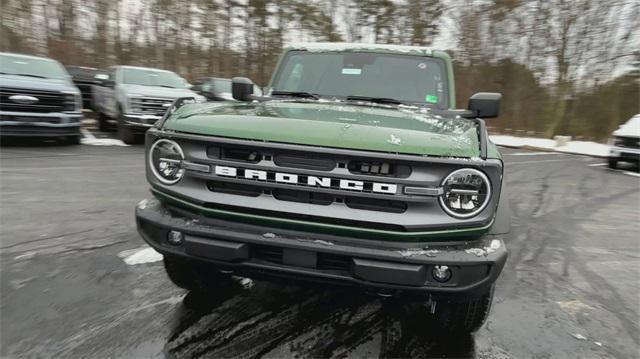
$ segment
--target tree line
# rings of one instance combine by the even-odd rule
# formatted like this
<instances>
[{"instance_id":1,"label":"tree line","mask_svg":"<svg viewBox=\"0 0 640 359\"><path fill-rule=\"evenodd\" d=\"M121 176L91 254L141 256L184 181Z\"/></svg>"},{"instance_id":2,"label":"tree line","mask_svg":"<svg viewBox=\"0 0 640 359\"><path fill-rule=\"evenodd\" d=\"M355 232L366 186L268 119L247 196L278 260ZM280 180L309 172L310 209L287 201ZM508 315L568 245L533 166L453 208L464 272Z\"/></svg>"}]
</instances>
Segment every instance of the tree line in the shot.
<instances>
[{"instance_id":1,"label":"tree line","mask_svg":"<svg viewBox=\"0 0 640 359\"><path fill-rule=\"evenodd\" d=\"M488 123L494 130L504 132L522 132L548 137L559 133L603 141L621 123L640 111L640 28L636 25L640 14L640 3L635 0L324 0L137 0L0 0L0 50L49 56L67 65L81 65L102 68L117 64L149 66L173 70L190 79L206 76L248 76L261 86L267 83L280 51L287 43L299 41L334 41L369 42L443 47L453 56L456 70L456 88L459 106L473 93L479 91L499 91L504 95L502 116Z\"/></svg>"}]
</instances>

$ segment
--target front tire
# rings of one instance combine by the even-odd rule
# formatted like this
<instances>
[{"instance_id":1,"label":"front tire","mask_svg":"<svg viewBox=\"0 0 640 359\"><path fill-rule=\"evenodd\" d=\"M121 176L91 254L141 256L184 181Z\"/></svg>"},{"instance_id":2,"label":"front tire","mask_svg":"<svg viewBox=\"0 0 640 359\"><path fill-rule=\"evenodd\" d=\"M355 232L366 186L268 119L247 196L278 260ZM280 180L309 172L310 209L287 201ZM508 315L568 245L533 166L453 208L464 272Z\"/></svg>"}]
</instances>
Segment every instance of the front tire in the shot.
<instances>
[{"instance_id":1,"label":"front tire","mask_svg":"<svg viewBox=\"0 0 640 359\"><path fill-rule=\"evenodd\" d=\"M618 160L613 158L609 158L608 163L608 167L612 169L617 169L618 167Z\"/></svg>"},{"instance_id":2,"label":"front tire","mask_svg":"<svg viewBox=\"0 0 640 359\"><path fill-rule=\"evenodd\" d=\"M109 120L107 116L101 112L99 112L98 115L98 127L99 131L103 132L107 132L111 130L110 129L108 121Z\"/></svg>"},{"instance_id":3,"label":"front tire","mask_svg":"<svg viewBox=\"0 0 640 359\"><path fill-rule=\"evenodd\" d=\"M137 143L137 139L135 134L133 133L132 129L125 125L124 120L122 113L122 111L119 111L118 122L118 134L120 139L126 144L135 144Z\"/></svg>"},{"instance_id":4,"label":"front tire","mask_svg":"<svg viewBox=\"0 0 640 359\"><path fill-rule=\"evenodd\" d=\"M81 142L81 135L71 135L73 136L68 136L64 138L66 144L71 145L79 145Z\"/></svg>"},{"instance_id":5,"label":"front tire","mask_svg":"<svg viewBox=\"0 0 640 359\"><path fill-rule=\"evenodd\" d=\"M457 335L467 335L476 331L484 324L489 314L493 298L494 287L492 286L487 292L477 297L460 299L454 297L437 301L436 306L435 317L438 327L448 334Z\"/></svg>"},{"instance_id":6,"label":"front tire","mask_svg":"<svg viewBox=\"0 0 640 359\"><path fill-rule=\"evenodd\" d=\"M222 273L203 264L193 262L188 260L165 255L163 260L166 273L171 281L178 287L191 291L208 291L218 287L223 286L231 281L230 276Z\"/></svg>"}]
</instances>

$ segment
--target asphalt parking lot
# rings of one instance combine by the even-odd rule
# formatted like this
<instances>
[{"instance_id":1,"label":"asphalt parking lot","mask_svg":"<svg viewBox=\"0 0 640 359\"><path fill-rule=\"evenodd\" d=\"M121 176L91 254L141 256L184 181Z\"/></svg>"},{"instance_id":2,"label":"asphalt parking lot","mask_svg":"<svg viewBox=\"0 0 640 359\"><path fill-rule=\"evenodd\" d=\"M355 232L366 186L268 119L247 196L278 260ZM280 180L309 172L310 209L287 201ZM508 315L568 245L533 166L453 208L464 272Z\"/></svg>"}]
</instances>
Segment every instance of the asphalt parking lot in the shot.
<instances>
[{"instance_id":1,"label":"asphalt parking lot","mask_svg":"<svg viewBox=\"0 0 640 359\"><path fill-rule=\"evenodd\" d=\"M0 147L1 249L1 357L118 358L157 357L351 357L604 358L637 358L640 346L640 179L635 171L609 171L600 158L503 148L512 215L512 232L507 242L511 254L497 286L492 312L486 325L474 337L442 339L427 325L418 326L400 303L342 290L276 285L245 280L210 295L186 294L167 280L160 259L146 251L134 227L133 209L138 201L150 195L144 178L143 146L65 146L43 143ZM98 139L109 134L92 133Z\"/></svg>"}]
</instances>

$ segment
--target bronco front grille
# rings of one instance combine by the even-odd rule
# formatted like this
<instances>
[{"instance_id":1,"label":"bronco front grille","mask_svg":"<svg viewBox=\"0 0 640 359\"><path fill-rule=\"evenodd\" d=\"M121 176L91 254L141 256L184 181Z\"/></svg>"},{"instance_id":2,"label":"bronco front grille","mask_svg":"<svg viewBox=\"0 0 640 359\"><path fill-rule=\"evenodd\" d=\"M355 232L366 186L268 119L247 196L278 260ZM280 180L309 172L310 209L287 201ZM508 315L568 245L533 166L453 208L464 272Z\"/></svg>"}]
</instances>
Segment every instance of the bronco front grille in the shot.
<instances>
[{"instance_id":1,"label":"bronco front grille","mask_svg":"<svg viewBox=\"0 0 640 359\"><path fill-rule=\"evenodd\" d=\"M54 91L0 87L0 110L4 111L45 113L52 112L73 111L74 101L73 95L69 96L60 92ZM26 100L17 98L20 96L34 98L37 100Z\"/></svg>"}]
</instances>

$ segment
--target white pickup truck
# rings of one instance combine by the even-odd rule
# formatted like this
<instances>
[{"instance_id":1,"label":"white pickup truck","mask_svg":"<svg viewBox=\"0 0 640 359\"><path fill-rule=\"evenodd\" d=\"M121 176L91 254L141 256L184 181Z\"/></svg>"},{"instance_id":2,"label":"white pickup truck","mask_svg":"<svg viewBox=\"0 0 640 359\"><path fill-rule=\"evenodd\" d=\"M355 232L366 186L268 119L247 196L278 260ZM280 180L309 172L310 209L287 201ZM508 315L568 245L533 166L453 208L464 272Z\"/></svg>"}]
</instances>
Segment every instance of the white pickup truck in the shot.
<instances>
[{"instance_id":1,"label":"white pickup truck","mask_svg":"<svg viewBox=\"0 0 640 359\"><path fill-rule=\"evenodd\" d=\"M116 122L119 136L122 141L129 144L140 142L145 131L164 115L175 99L182 97L192 97L199 101L205 101L204 96L199 95L190 89L191 85L183 78L173 72L159 69L129 66L113 66L108 69L107 74L100 74L96 75L97 84L93 87L95 111L98 115L99 126L101 131L108 130L110 121Z\"/></svg>"}]
</instances>

